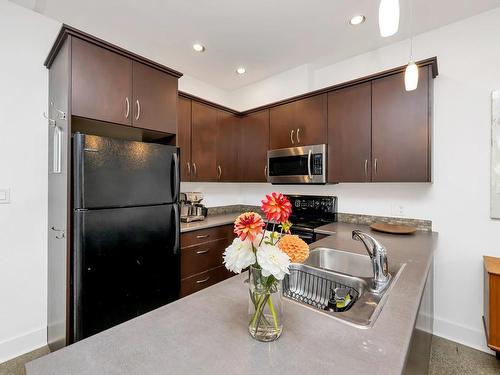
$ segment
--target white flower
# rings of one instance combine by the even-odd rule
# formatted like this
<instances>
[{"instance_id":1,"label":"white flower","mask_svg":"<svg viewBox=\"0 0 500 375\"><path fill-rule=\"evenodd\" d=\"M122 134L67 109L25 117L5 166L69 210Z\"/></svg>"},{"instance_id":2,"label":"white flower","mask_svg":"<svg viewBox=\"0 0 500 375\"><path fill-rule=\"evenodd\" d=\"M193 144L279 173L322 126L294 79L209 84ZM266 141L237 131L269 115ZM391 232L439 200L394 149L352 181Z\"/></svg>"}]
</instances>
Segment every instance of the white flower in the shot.
<instances>
[{"instance_id":1,"label":"white flower","mask_svg":"<svg viewBox=\"0 0 500 375\"><path fill-rule=\"evenodd\" d=\"M235 238L233 242L230 246L226 248L223 255L224 263L227 269L231 271L239 274L245 268L255 263L256 259L252 246L252 242L248 240L242 241L238 238Z\"/></svg>"},{"instance_id":2,"label":"white flower","mask_svg":"<svg viewBox=\"0 0 500 375\"><path fill-rule=\"evenodd\" d=\"M262 269L262 275L266 277L272 275L278 280L282 280L284 278L285 274L289 274L289 269L290 259L288 255L283 252L276 246L271 245L263 243L257 250L257 259L258 263Z\"/></svg>"},{"instance_id":3,"label":"white flower","mask_svg":"<svg viewBox=\"0 0 500 375\"><path fill-rule=\"evenodd\" d=\"M257 249L266 242L270 242L271 240L271 236L272 232L268 231L265 231L264 234L260 233L258 234L253 242L253 246ZM265 237L263 241L262 240L263 234Z\"/></svg>"}]
</instances>

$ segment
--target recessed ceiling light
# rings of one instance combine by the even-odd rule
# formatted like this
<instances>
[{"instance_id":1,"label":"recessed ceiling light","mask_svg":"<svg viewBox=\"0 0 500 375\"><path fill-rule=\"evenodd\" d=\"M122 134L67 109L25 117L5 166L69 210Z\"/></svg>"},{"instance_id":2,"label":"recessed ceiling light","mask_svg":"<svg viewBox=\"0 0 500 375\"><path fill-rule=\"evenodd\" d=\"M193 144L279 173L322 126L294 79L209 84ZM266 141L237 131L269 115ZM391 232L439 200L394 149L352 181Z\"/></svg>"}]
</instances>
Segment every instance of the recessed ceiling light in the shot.
<instances>
[{"instance_id":1,"label":"recessed ceiling light","mask_svg":"<svg viewBox=\"0 0 500 375\"><path fill-rule=\"evenodd\" d=\"M365 22L366 18L365 16L361 15L354 15L349 21L350 25L358 25L364 22Z\"/></svg>"},{"instance_id":2,"label":"recessed ceiling light","mask_svg":"<svg viewBox=\"0 0 500 375\"><path fill-rule=\"evenodd\" d=\"M205 51L205 47L202 45L198 43L194 43L196 44L193 44L193 49L197 52L203 52Z\"/></svg>"},{"instance_id":3,"label":"recessed ceiling light","mask_svg":"<svg viewBox=\"0 0 500 375\"><path fill-rule=\"evenodd\" d=\"M236 69L236 73L240 75L244 74L246 73L246 69L244 67L240 67Z\"/></svg>"}]
</instances>

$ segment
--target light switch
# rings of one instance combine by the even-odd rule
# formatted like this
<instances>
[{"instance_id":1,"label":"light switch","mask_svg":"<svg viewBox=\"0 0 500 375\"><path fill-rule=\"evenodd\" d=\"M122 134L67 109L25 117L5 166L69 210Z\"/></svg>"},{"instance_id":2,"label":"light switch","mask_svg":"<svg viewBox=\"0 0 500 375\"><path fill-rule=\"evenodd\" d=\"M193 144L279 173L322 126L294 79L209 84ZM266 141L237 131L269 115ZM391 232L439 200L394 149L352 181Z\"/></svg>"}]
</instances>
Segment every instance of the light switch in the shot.
<instances>
[{"instance_id":1,"label":"light switch","mask_svg":"<svg viewBox=\"0 0 500 375\"><path fill-rule=\"evenodd\" d=\"M10 189L0 189L0 204L5 204L10 203Z\"/></svg>"}]
</instances>

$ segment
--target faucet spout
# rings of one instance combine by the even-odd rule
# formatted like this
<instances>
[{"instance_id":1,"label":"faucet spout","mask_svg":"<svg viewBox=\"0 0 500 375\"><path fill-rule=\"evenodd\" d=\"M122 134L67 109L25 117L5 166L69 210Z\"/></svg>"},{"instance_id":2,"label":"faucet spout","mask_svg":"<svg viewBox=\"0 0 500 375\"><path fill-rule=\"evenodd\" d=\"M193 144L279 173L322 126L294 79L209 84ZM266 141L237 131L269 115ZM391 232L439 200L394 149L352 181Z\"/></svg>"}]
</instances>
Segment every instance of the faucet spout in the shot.
<instances>
[{"instance_id":1,"label":"faucet spout","mask_svg":"<svg viewBox=\"0 0 500 375\"><path fill-rule=\"evenodd\" d=\"M352 239L362 242L372 261L372 263L374 274L372 289L374 292L379 293L385 289L389 283L391 276L388 271L387 250L380 242L370 235L359 230L354 230L352 233Z\"/></svg>"}]
</instances>

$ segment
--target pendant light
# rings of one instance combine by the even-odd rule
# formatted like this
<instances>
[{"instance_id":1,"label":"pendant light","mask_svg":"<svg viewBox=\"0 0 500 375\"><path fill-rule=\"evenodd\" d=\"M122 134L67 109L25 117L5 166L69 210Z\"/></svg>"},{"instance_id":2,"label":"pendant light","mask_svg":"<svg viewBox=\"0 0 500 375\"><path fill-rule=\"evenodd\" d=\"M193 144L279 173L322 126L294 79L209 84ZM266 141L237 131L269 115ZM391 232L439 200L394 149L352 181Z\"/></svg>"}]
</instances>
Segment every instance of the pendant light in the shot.
<instances>
[{"instance_id":1,"label":"pendant light","mask_svg":"<svg viewBox=\"0 0 500 375\"><path fill-rule=\"evenodd\" d=\"M418 67L415 63L413 57L413 3L414 2L410 1L410 30L411 34L410 45L410 59L405 71L404 79L405 87L406 91L412 91L417 89L418 85L419 76Z\"/></svg>"},{"instance_id":2,"label":"pendant light","mask_svg":"<svg viewBox=\"0 0 500 375\"><path fill-rule=\"evenodd\" d=\"M398 32L399 25L400 11L399 0L381 0L379 7L379 25L380 33L382 37L388 37L393 35Z\"/></svg>"}]
</instances>

